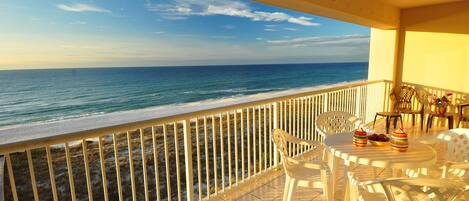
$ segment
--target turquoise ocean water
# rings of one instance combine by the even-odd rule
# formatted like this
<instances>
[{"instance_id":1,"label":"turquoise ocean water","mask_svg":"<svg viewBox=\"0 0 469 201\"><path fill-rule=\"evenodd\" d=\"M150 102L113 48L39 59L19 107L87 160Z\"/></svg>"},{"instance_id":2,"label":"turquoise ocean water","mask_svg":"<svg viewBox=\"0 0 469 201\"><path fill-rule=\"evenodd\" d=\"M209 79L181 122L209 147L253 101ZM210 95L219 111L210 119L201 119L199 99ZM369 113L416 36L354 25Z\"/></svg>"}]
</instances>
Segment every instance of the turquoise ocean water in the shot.
<instances>
[{"instance_id":1,"label":"turquoise ocean water","mask_svg":"<svg viewBox=\"0 0 469 201\"><path fill-rule=\"evenodd\" d=\"M0 127L11 125L58 121L64 119L78 118L98 114L146 108L165 105L195 102L210 99L217 99L290 89L366 79L368 63L318 63L316 64L280 64L258 65L204 66L180 67L138 67L116 68L91 68L0 71Z\"/></svg>"}]
</instances>

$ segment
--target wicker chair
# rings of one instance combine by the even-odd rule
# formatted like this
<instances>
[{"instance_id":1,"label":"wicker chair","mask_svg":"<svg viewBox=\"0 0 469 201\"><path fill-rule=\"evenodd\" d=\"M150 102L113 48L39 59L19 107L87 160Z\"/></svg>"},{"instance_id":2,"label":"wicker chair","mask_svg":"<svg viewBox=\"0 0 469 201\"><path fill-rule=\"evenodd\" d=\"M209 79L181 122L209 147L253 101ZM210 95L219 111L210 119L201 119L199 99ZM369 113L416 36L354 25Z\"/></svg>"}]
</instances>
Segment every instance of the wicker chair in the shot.
<instances>
[{"instance_id":1,"label":"wicker chair","mask_svg":"<svg viewBox=\"0 0 469 201\"><path fill-rule=\"evenodd\" d=\"M280 129L275 129L273 133L273 140L277 149L280 153L286 177L283 199L284 201L288 201L292 200L294 191L298 187L305 187L322 188L326 200L333 200L333 192L331 189L332 183L330 170L327 164L321 160L311 161L301 161L294 158L290 157L287 144L292 143L306 146L321 147L323 145L319 142L304 140L295 137ZM316 178L319 174L320 178Z\"/></svg>"},{"instance_id":2,"label":"wicker chair","mask_svg":"<svg viewBox=\"0 0 469 201\"><path fill-rule=\"evenodd\" d=\"M402 117L401 114L407 114L411 115L412 122L412 126L415 126L416 115L420 115L420 126L422 130L424 125L425 107L429 104L426 104L428 95L427 92L422 89L416 89L410 86L404 86L399 87L399 90L393 89L390 94L390 97L393 102L393 112L377 112L374 119L373 128L375 124L377 117L381 116L386 118L386 132L389 133L390 123L391 119L394 118L394 128L397 124L397 119L399 118L401 123L401 127L403 127ZM413 107L414 103L412 101L415 97L419 103L419 108L415 110Z\"/></svg>"},{"instance_id":3,"label":"wicker chair","mask_svg":"<svg viewBox=\"0 0 469 201\"><path fill-rule=\"evenodd\" d=\"M469 108L469 102L468 102L466 103L465 103L458 105L459 117L457 125L457 127L460 127L461 122L469 122L469 114L465 114L464 111L465 108Z\"/></svg>"},{"instance_id":4,"label":"wicker chair","mask_svg":"<svg viewBox=\"0 0 469 201\"><path fill-rule=\"evenodd\" d=\"M354 173L348 173L348 177L350 186L350 192L351 200L355 200L374 201L378 200L397 201L446 201L465 200L469 200L469 194L468 189L465 188L465 184L460 182L447 179L434 179L418 178L414 179L404 178L396 178L368 181L360 181L356 179Z\"/></svg>"}]
</instances>

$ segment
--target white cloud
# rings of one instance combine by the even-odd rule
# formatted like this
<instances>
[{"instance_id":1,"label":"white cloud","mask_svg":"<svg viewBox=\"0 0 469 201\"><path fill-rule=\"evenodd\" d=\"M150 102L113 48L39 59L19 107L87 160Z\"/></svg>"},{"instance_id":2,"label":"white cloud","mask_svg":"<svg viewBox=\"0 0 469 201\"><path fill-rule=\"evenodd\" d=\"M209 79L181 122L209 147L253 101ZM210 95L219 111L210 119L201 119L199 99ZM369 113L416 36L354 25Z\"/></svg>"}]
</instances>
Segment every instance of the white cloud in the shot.
<instances>
[{"instance_id":1,"label":"white cloud","mask_svg":"<svg viewBox=\"0 0 469 201\"><path fill-rule=\"evenodd\" d=\"M157 35L161 34L164 34L166 32L160 31L156 31L158 32L154 32L154 34L159 34Z\"/></svg>"},{"instance_id":2,"label":"white cloud","mask_svg":"<svg viewBox=\"0 0 469 201\"><path fill-rule=\"evenodd\" d=\"M265 31L272 32L276 31L276 29L273 29L267 28L263 30Z\"/></svg>"},{"instance_id":3,"label":"white cloud","mask_svg":"<svg viewBox=\"0 0 469 201\"><path fill-rule=\"evenodd\" d=\"M265 25L266 28L273 28L277 26L278 25L274 25L270 24L269 25Z\"/></svg>"},{"instance_id":4,"label":"white cloud","mask_svg":"<svg viewBox=\"0 0 469 201\"><path fill-rule=\"evenodd\" d=\"M233 39L237 37L233 36L228 36L218 35L214 35L216 36L211 36L212 38L217 39Z\"/></svg>"},{"instance_id":5,"label":"white cloud","mask_svg":"<svg viewBox=\"0 0 469 201\"><path fill-rule=\"evenodd\" d=\"M111 13L111 11L107 9L97 7L93 5L89 4L75 3L76 4L71 4L67 5L63 4L57 4L56 7L62 10L70 12L94 12L107 13Z\"/></svg>"},{"instance_id":6,"label":"white cloud","mask_svg":"<svg viewBox=\"0 0 469 201\"><path fill-rule=\"evenodd\" d=\"M255 39L260 41L264 39L261 37L258 37Z\"/></svg>"},{"instance_id":7,"label":"white cloud","mask_svg":"<svg viewBox=\"0 0 469 201\"><path fill-rule=\"evenodd\" d=\"M72 25L85 25L88 23L84 21L75 21L70 23Z\"/></svg>"},{"instance_id":8,"label":"white cloud","mask_svg":"<svg viewBox=\"0 0 469 201\"><path fill-rule=\"evenodd\" d=\"M369 36L365 35L344 35L340 36L319 36L294 38L290 39L280 40L270 40L266 43L276 46L300 47L306 46L321 45L358 45L365 45L369 44Z\"/></svg>"},{"instance_id":9,"label":"white cloud","mask_svg":"<svg viewBox=\"0 0 469 201\"><path fill-rule=\"evenodd\" d=\"M185 0L177 0L172 4L155 4L148 2L146 7L151 11L158 12L167 17L184 16L189 16L193 15L200 16L223 15L228 16L246 18L256 21L279 22L288 22L305 26L319 26L320 24L312 21L312 18L304 17L294 17L288 14L281 12L267 12L254 10L246 4L242 2L230 0L217 0L207 1Z\"/></svg>"},{"instance_id":10,"label":"white cloud","mask_svg":"<svg viewBox=\"0 0 469 201\"><path fill-rule=\"evenodd\" d=\"M284 28L284 30L292 31L296 31L299 29L295 28L291 28L287 27L288 28Z\"/></svg>"},{"instance_id":11,"label":"white cloud","mask_svg":"<svg viewBox=\"0 0 469 201\"><path fill-rule=\"evenodd\" d=\"M234 25L223 25L225 26L221 26L225 29L233 29L237 27Z\"/></svg>"}]
</instances>

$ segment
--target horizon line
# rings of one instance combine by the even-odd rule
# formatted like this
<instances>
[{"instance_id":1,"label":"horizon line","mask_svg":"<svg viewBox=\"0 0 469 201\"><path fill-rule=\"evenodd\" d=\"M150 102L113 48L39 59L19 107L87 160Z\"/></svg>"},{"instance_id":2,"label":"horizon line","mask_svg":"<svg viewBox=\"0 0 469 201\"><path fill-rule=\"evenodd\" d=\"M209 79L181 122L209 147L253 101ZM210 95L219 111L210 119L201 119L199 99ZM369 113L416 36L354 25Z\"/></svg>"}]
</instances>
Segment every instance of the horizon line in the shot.
<instances>
[{"instance_id":1,"label":"horizon line","mask_svg":"<svg viewBox=\"0 0 469 201\"><path fill-rule=\"evenodd\" d=\"M261 65L280 65L303 64L330 64L353 63L369 63L369 61L342 61L338 62L303 62L293 63L295 62L289 63L262 63L240 64L217 64L195 65L172 65L150 66L146 66L148 65L142 66L100 66L78 67L56 67L48 68L40 67L34 68L36 67L28 68L21 68L1 69L0 67L0 71L15 71L38 70L55 70L78 69L96 69L119 68L160 68L183 67L205 67L228 66L238 66Z\"/></svg>"}]
</instances>

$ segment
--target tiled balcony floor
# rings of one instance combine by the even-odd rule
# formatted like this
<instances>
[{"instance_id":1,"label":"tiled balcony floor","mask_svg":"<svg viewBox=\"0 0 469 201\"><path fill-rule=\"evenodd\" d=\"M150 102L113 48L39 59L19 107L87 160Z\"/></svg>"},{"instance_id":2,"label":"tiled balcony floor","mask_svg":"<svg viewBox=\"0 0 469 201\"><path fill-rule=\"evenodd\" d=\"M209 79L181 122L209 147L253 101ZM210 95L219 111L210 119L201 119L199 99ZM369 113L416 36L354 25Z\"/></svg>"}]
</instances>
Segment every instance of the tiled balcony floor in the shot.
<instances>
[{"instance_id":1,"label":"tiled balcony floor","mask_svg":"<svg viewBox=\"0 0 469 201\"><path fill-rule=\"evenodd\" d=\"M282 168L278 168L265 172L257 178L240 185L210 198L209 200L219 200L223 201L227 200L252 201L280 201L282 200L285 177ZM316 189L300 188L295 192L293 200L298 201L314 201L325 200L321 189ZM404 126L406 131L412 137L418 138L437 133L444 130L447 130L447 127L434 125L432 129L427 133L424 131L420 130L419 126L412 127L412 124L406 125ZM338 176L338 188L335 194L335 200L343 200L344 179L343 174L343 166L339 165ZM359 178L364 180L371 179L372 168L364 166L357 166L354 170ZM378 178L382 178L391 177L392 173L390 169L384 169L378 168L375 170ZM384 128L384 121L379 121L376 127L378 131ZM445 147L440 146L436 146L437 151L439 154L444 154Z\"/></svg>"}]
</instances>

